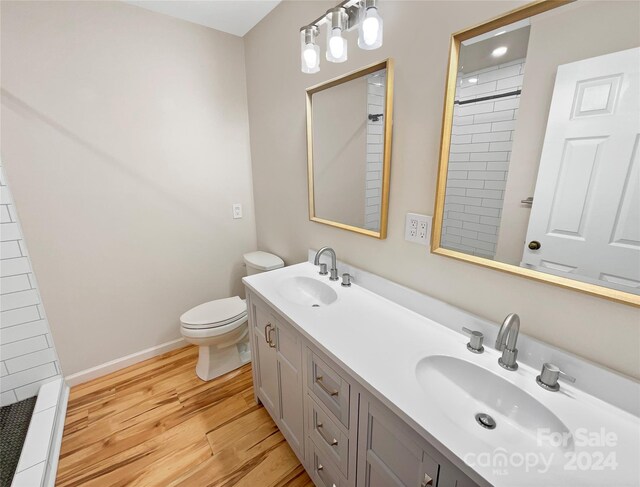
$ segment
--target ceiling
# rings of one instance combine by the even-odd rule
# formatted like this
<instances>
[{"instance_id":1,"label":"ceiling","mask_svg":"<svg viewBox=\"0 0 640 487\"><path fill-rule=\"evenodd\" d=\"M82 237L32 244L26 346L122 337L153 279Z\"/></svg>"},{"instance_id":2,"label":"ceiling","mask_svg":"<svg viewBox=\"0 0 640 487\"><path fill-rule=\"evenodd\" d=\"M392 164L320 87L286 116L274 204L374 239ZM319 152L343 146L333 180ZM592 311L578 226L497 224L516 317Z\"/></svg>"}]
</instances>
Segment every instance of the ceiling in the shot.
<instances>
[{"instance_id":1,"label":"ceiling","mask_svg":"<svg viewBox=\"0 0 640 487\"><path fill-rule=\"evenodd\" d=\"M459 70L463 74L506 63L514 60L526 58L530 31L530 22L528 18L480 35L462 42L459 60ZM494 57L490 54L495 49L503 46L508 48L507 53L499 57Z\"/></svg>"},{"instance_id":2,"label":"ceiling","mask_svg":"<svg viewBox=\"0 0 640 487\"><path fill-rule=\"evenodd\" d=\"M242 37L274 8L279 4L281 0L122 0L126 3L208 27Z\"/></svg>"},{"instance_id":3,"label":"ceiling","mask_svg":"<svg viewBox=\"0 0 640 487\"><path fill-rule=\"evenodd\" d=\"M460 51L459 68L462 73L468 73L489 67L510 62L517 59L526 58L530 29L528 25L527 27L505 33L496 37L489 38L470 45L462 45ZM490 55L494 49L501 46L508 47L507 54L497 58Z\"/></svg>"}]
</instances>

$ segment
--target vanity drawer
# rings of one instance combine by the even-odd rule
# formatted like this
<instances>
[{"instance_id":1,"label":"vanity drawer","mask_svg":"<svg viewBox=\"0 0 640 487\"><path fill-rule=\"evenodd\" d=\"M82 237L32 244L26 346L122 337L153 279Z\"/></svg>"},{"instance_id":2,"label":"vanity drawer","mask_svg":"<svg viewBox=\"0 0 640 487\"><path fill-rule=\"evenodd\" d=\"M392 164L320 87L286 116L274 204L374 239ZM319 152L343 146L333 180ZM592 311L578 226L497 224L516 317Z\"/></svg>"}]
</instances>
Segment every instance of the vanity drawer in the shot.
<instances>
[{"instance_id":1,"label":"vanity drawer","mask_svg":"<svg viewBox=\"0 0 640 487\"><path fill-rule=\"evenodd\" d=\"M308 395L307 400L308 421L307 428L308 434L314 443L316 447L332 460L339 468L343 475L348 477L349 473L348 469L349 457L349 437L344 433L342 429L330 416L312 397Z\"/></svg>"},{"instance_id":2,"label":"vanity drawer","mask_svg":"<svg viewBox=\"0 0 640 487\"><path fill-rule=\"evenodd\" d=\"M316 487L348 487L350 482L342 475L339 468L331 460L324 451L318 448L313 441L309 439L307 447L309 452L309 472Z\"/></svg>"},{"instance_id":3,"label":"vanity drawer","mask_svg":"<svg viewBox=\"0 0 640 487\"><path fill-rule=\"evenodd\" d=\"M346 427L349 428L350 384L322 359L310 349L307 349L308 357L308 367L307 387L318 400L334 415L336 419Z\"/></svg>"}]
</instances>

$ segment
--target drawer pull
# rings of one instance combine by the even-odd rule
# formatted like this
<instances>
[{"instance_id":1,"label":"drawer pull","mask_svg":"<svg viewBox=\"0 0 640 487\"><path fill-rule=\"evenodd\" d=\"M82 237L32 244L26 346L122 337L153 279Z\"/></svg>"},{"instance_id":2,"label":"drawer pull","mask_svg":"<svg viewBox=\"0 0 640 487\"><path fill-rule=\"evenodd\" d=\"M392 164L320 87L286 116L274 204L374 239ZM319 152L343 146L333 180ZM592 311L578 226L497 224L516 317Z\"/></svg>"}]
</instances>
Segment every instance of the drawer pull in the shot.
<instances>
[{"instance_id":1,"label":"drawer pull","mask_svg":"<svg viewBox=\"0 0 640 487\"><path fill-rule=\"evenodd\" d=\"M274 344L272 339L271 337L271 333L273 330L272 324L268 323L265 327L265 340L271 348L275 348L276 345Z\"/></svg>"},{"instance_id":2,"label":"drawer pull","mask_svg":"<svg viewBox=\"0 0 640 487\"><path fill-rule=\"evenodd\" d=\"M330 446L337 446L338 444L338 440L334 438L332 439L334 440L330 440L323 434L322 430L323 424L321 423L317 423L316 426L318 433L326 443Z\"/></svg>"},{"instance_id":3,"label":"drawer pull","mask_svg":"<svg viewBox=\"0 0 640 487\"><path fill-rule=\"evenodd\" d=\"M322 464L318 464L317 469L318 471L322 471L324 468Z\"/></svg>"},{"instance_id":4,"label":"drawer pull","mask_svg":"<svg viewBox=\"0 0 640 487\"><path fill-rule=\"evenodd\" d=\"M320 387L324 392L331 396L337 396L339 395L339 391L335 390L333 391L327 388L325 384L323 382L323 376L317 376L316 378L315 376L315 381Z\"/></svg>"}]
</instances>

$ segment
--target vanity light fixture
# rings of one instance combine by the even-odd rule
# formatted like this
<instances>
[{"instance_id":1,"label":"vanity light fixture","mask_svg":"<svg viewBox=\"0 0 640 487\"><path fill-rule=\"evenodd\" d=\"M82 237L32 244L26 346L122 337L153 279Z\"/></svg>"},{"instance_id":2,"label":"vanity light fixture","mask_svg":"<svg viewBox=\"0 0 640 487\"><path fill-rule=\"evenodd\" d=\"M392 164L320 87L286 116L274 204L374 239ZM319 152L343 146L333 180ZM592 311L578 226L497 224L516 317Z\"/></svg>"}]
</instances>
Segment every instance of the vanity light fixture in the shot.
<instances>
[{"instance_id":1,"label":"vanity light fixture","mask_svg":"<svg viewBox=\"0 0 640 487\"><path fill-rule=\"evenodd\" d=\"M348 19L345 7L338 6L328 11L327 16L329 23L327 30L327 39L326 60L332 62L339 63L347 61L347 41L343 36L343 31L346 30Z\"/></svg>"},{"instance_id":2,"label":"vanity light fixture","mask_svg":"<svg viewBox=\"0 0 640 487\"><path fill-rule=\"evenodd\" d=\"M313 25L309 25L300 29L301 53L301 69L303 73L315 73L319 71L320 54L320 50L316 40L319 30L317 26Z\"/></svg>"},{"instance_id":3,"label":"vanity light fixture","mask_svg":"<svg viewBox=\"0 0 640 487\"><path fill-rule=\"evenodd\" d=\"M492 56L495 57L500 57L506 54L508 50L509 49L505 46L501 46L496 48L492 51Z\"/></svg>"},{"instance_id":4,"label":"vanity light fixture","mask_svg":"<svg viewBox=\"0 0 640 487\"><path fill-rule=\"evenodd\" d=\"M383 22L378 10L378 0L343 0L342 2L309 24L300 28L301 60L301 70L305 73L315 73L319 71L319 49L317 42L320 27L325 24L327 29L326 60L336 63L346 62L348 54L348 45L344 34L358 27L358 47L367 50L377 49L382 45L383 31Z\"/></svg>"}]
</instances>

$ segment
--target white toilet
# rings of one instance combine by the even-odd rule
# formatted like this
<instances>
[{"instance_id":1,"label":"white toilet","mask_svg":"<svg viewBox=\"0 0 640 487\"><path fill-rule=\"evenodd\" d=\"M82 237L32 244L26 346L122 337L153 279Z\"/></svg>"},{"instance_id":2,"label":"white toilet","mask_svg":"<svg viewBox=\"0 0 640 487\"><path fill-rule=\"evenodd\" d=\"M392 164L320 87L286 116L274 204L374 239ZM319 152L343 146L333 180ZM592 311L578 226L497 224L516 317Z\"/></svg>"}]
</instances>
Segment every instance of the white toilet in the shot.
<instances>
[{"instance_id":1,"label":"white toilet","mask_svg":"<svg viewBox=\"0 0 640 487\"><path fill-rule=\"evenodd\" d=\"M196 374L203 380L208 381L240 367L251 360L247 319L247 310L245 301L237 296L207 302L195 307L183 314L180 318L180 330L185 341L199 346L199 357L196 368ZM280 257L266 252L257 251L244 254L244 259L248 275L255 274L283 267L284 263Z\"/></svg>"}]
</instances>

